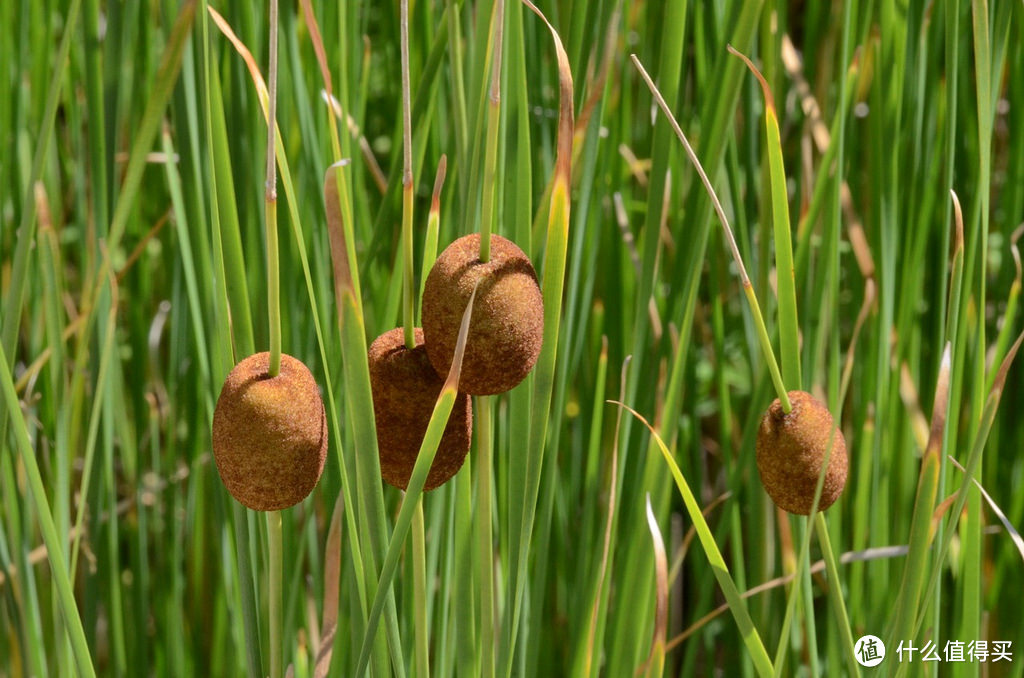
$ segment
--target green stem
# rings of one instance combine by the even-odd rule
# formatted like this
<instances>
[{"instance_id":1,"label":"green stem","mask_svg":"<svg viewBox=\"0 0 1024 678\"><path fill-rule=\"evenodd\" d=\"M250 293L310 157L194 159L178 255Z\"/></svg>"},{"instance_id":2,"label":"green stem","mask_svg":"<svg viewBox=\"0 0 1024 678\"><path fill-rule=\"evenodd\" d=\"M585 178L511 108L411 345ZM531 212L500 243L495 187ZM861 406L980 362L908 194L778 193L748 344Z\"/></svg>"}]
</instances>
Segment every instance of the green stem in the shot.
<instances>
[{"instance_id":1,"label":"green stem","mask_svg":"<svg viewBox=\"0 0 1024 678\"><path fill-rule=\"evenodd\" d=\"M413 280L414 273L412 232L413 214L413 184L409 71L408 34L408 0L401 0L401 66L403 121L403 151L404 157L403 190L402 247L403 255L403 319L405 344L408 349L415 348Z\"/></svg>"},{"instance_id":2,"label":"green stem","mask_svg":"<svg viewBox=\"0 0 1024 678\"><path fill-rule=\"evenodd\" d=\"M500 87L504 0L496 0L496 14L494 20L494 51L488 107L487 132L480 234L480 261L487 262L490 257L490 237L492 229L494 195L496 188L497 151L500 116Z\"/></svg>"},{"instance_id":3,"label":"green stem","mask_svg":"<svg viewBox=\"0 0 1024 678\"><path fill-rule=\"evenodd\" d=\"M492 522L492 451L491 397L478 395L476 405L478 439L477 492L476 523L479 561L480 605L480 636L479 645L482 649L481 678L493 678L495 672L494 587L494 568Z\"/></svg>"},{"instance_id":4,"label":"green stem","mask_svg":"<svg viewBox=\"0 0 1024 678\"><path fill-rule=\"evenodd\" d=\"M403 233L402 237L403 245L403 319L405 344L408 349L416 348L414 331L415 327L413 281L414 273L412 231L413 211L413 190L410 173L408 182L405 186L403 193Z\"/></svg>"},{"instance_id":5,"label":"green stem","mask_svg":"<svg viewBox=\"0 0 1024 678\"><path fill-rule=\"evenodd\" d=\"M815 530L818 537L825 563L829 582L828 593L836 617L836 621L842 636L845 654L849 664L850 675L860 676L859 666L856 660L854 642L843 595L837 560L831 542L823 512L816 512L815 517Z\"/></svg>"},{"instance_id":6,"label":"green stem","mask_svg":"<svg viewBox=\"0 0 1024 678\"><path fill-rule=\"evenodd\" d=\"M280 302L280 293L276 207L276 199L267 198L266 207L267 275L268 287L268 309L270 356L268 372L269 376L274 377L280 372L282 348Z\"/></svg>"},{"instance_id":7,"label":"green stem","mask_svg":"<svg viewBox=\"0 0 1024 678\"><path fill-rule=\"evenodd\" d=\"M269 594L270 669L271 678L283 678L282 637L282 563L283 559L282 548L282 519L280 511L271 511L266 513L268 540L269 574L268 590Z\"/></svg>"},{"instance_id":8,"label":"green stem","mask_svg":"<svg viewBox=\"0 0 1024 678\"><path fill-rule=\"evenodd\" d=\"M774 354L763 318L751 283L744 273L743 285L755 323L761 348L768 364L770 374L784 413L788 413L793 409L783 382L779 367Z\"/></svg>"},{"instance_id":9,"label":"green stem","mask_svg":"<svg viewBox=\"0 0 1024 678\"><path fill-rule=\"evenodd\" d=\"M803 573L799 582L794 582L794 586L799 586L798 594L801 598L804 630L808 650L807 657L807 668L812 676L820 675L817 626L816 616L814 608L814 597L811 584L810 561L809 550L805 550L801 556L803 562L801 568ZM799 528L797 533L810 539L811 523L807 518L800 516L797 521Z\"/></svg>"},{"instance_id":10,"label":"green stem","mask_svg":"<svg viewBox=\"0 0 1024 678\"><path fill-rule=\"evenodd\" d=\"M268 311L270 350L268 373L270 377L275 377L280 371L282 350L281 345L280 294L278 243L276 209L276 166L275 161L278 27L278 0L270 0L270 14L269 18L270 40L269 51L268 120L265 197L266 239L267 251Z\"/></svg>"},{"instance_id":11,"label":"green stem","mask_svg":"<svg viewBox=\"0 0 1024 678\"><path fill-rule=\"evenodd\" d=\"M425 532L422 496L417 503L413 519L412 535L413 541L414 612L416 674L417 678L429 678L429 645L430 641L426 598L427 598L425 543Z\"/></svg>"}]
</instances>

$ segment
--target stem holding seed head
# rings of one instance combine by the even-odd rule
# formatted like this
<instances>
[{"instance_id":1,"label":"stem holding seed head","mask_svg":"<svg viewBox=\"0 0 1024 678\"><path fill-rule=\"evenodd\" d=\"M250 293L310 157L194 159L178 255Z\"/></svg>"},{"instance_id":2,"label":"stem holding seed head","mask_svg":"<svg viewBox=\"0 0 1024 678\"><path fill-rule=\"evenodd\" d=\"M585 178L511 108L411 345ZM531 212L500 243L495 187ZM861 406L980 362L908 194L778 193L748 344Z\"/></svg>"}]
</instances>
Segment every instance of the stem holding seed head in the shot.
<instances>
[{"instance_id":1,"label":"stem holding seed head","mask_svg":"<svg viewBox=\"0 0 1024 678\"><path fill-rule=\"evenodd\" d=\"M768 364L769 370L784 413L788 413L792 409L770 341L753 287L747 273L730 226L720 202L700 162L660 92L635 54L631 54L631 58L661 109L666 116L697 172L710 197L723 229L738 270L744 290L754 318L762 351Z\"/></svg>"},{"instance_id":2,"label":"stem holding seed head","mask_svg":"<svg viewBox=\"0 0 1024 678\"><path fill-rule=\"evenodd\" d=\"M488 101L488 109L487 132L483 186L479 256L480 261L485 263L490 260L490 251L493 214L493 201L495 192L500 103L500 88L504 0L496 0L493 33L493 53L490 90Z\"/></svg>"},{"instance_id":3,"label":"stem holding seed head","mask_svg":"<svg viewBox=\"0 0 1024 678\"><path fill-rule=\"evenodd\" d=\"M405 344L407 349L413 349L416 345L414 333L413 260L412 226L413 216L413 186L410 88L408 36L408 0L402 0L400 14L402 98L403 116L403 154L404 158L403 189L402 247L403 253L403 319Z\"/></svg>"},{"instance_id":4,"label":"stem holding seed head","mask_svg":"<svg viewBox=\"0 0 1024 678\"><path fill-rule=\"evenodd\" d=\"M275 155L276 123L278 23L278 0L270 0L269 30L270 34L268 78L268 119L265 197L265 210L268 281L268 313L270 348L268 366L268 377L277 378L281 370L282 352L280 309L280 279L276 209L276 160ZM277 678L283 677L282 604L282 552L281 517L279 511L270 511L267 516L269 572L269 607L270 677Z\"/></svg>"},{"instance_id":5,"label":"stem holding seed head","mask_svg":"<svg viewBox=\"0 0 1024 678\"><path fill-rule=\"evenodd\" d=\"M269 61L267 158L265 192L265 218L267 251L268 313L270 347L269 376L274 377L279 373L281 365L281 352L280 291L276 207L276 172L275 157L277 78L278 4L277 0L271 0L269 21L270 31Z\"/></svg>"}]
</instances>

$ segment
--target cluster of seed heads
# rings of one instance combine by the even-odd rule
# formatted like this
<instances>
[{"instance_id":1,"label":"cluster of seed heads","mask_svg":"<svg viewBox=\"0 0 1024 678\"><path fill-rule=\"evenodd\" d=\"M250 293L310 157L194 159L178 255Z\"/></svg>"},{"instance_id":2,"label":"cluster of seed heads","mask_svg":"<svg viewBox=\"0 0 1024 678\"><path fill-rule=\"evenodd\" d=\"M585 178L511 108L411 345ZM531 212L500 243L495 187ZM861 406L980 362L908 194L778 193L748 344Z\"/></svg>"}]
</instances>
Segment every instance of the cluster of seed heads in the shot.
<instances>
[{"instance_id":1,"label":"cluster of seed heads","mask_svg":"<svg viewBox=\"0 0 1024 678\"><path fill-rule=\"evenodd\" d=\"M543 304L535 270L526 254L508 239L491 235L491 257L486 263L479 260L480 236L475 234L458 239L439 256L426 281L423 298L423 328L414 329L415 347L406 347L401 327L379 336L370 346L368 358L382 476L387 483L405 490L435 404L451 366L462 316L473 290L477 288L456 402L424 486L427 491L444 483L460 470L471 443L472 413L470 396L506 392L523 380L537 362L543 333ZM269 511L286 508L301 502L317 484L326 460L327 436L325 409L315 381L303 362L283 354L279 374L269 377L269 353L252 354L237 364L225 380L214 412L212 438L216 466L227 489L239 502L254 510Z\"/></svg>"},{"instance_id":2,"label":"cluster of seed heads","mask_svg":"<svg viewBox=\"0 0 1024 678\"><path fill-rule=\"evenodd\" d=\"M415 328L415 347L406 347L400 327L378 337L369 349L370 375L383 480L396 487L406 488L434 407L453 360L462 317L475 287L476 291L459 383L459 394L423 489L433 489L447 481L461 468L471 443L472 419L470 395L488 395L508 391L522 381L535 365L540 351L543 331L543 303L535 271L527 255L512 242L498 235L491 235L491 255L488 262L479 260L480 236L472 233L455 241L439 255L425 282L422 303L423 328Z\"/></svg>"},{"instance_id":3,"label":"cluster of seed heads","mask_svg":"<svg viewBox=\"0 0 1024 678\"><path fill-rule=\"evenodd\" d=\"M462 314L475 285L477 294L471 320L457 399L423 489L434 489L453 477L462 465L471 443L472 411L470 396L509 391L531 371L539 354L543 329L543 305L534 267L523 251L501 236L492 236L492 258L487 262L479 261L479 236L474 234L458 239L439 256L426 281L423 300L423 328L414 329L415 347L407 348L401 327L384 333L371 344L368 357L382 478L394 487L406 488L431 416L453 358ZM269 377L269 353L251 355L237 364L226 379L215 408L212 434L215 462L225 486L238 501L254 510L269 511L290 507L302 501L317 484L326 460L327 436L325 409L315 380L303 362L283 354L279 374ZM775 504L790 513L809 515L826 452L829 457L818 508L823 511L834 503L845 487L849 463L844 438L824 404L805 391L790 391L791 412L786 413L777 398L762 417L756 439L756 460L761 482Z\"/></svg>"}]
</instances>

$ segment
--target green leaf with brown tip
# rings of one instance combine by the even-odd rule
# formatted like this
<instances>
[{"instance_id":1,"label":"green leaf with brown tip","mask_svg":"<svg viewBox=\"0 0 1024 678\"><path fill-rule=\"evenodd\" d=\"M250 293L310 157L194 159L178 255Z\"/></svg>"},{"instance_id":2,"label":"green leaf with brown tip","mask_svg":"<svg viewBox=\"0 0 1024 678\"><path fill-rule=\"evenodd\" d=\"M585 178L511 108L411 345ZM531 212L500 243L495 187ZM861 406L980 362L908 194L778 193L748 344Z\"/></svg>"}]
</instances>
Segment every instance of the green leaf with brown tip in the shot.
<instances>
[{"instance_id":1,"label":"green leaf with brown tip","mask_svg":"<svg viewBox=\"0 0 1024 678\"><path fill-rule=\"evenodd\" d=\"M904 563L900 593L896 606L896 622L894 639L913 639L913 622L918 614L920 592L928 567L928 553L932 539L932 520L938 488L941 452L949 403L949 388L951 365L951 345L947 342L941 361L935 393L929 438L921 466L920 475L911 523L908 555Z\"/></svg>"},{"instance_id":2,"label":"green leaf with brown tip","mask_svg":"<svg viewBox=\"0 0 1024 678\"><path fill-rule=\"evenodd\" d=\"M931 599L936 588L950 549L953 538L968 496L968 491L980 465L983 452L996 415L1009 370L1024 339L1023 331L1008 352L997 371L993 384L985 403L979 427L973 441L964 472L964 478L955 496L949 523L943 533L938 553L925 595L925 599ZM918 617L911 634L908 638L913 638L923 623L926 609Z\"/></svg>"},{"instance_id":3,"label":"green leaf with brown tip","mask_svg":"<svg viewBox=\"0 0 1024 678\"><path fill-rule=\"evenodd\" d=\"M766 107L765 123L766 131L766 146L768 155L775 248L782 373L783 380L789 390L802 390L801 379L799 332L796 300L795 279L788 198L778 119L773 95L766 80L748 57L729 46L729 51L741 59L758 79L764 95Z\"/></svg>"},{"instance_id":4,"label":"green leaf with brown tip","mask_svg":"<svg viewBox=\"0 0 1024 678\"><path fill-rule=\"evenodd\" d=\"M647 675L660 677L664 672L666 637L668 610L668 598L669 590L667 556L663 538L651 505L649 492L646 498L646 517L653 545L656 577L656 595L655 618L651 650L647 660Z\"/></svg>"}]
</instances>

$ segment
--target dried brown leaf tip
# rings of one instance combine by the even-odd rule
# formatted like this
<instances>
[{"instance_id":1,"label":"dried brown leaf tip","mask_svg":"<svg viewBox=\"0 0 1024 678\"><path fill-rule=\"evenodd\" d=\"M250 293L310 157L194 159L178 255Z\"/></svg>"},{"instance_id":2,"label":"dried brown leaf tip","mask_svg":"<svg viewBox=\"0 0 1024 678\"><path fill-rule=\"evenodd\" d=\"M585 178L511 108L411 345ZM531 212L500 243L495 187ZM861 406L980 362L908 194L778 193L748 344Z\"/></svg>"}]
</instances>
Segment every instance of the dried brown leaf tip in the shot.
<instances>
[{"instance_id":1,"label":"dried brown leaf tip","mask_svg":"<svg viewBox=\"0 0 1024 678\"><path fill-rule=\"evenodd\" d=\"M475 286L479 281L459 384L460 391L474 395L487 395L505 392L516 386L533 369L540 352L543 335L543 301L534 267L525 253L512 242L498 235L491 235L491 255L488 263L479 260L480 234L471 234L454 241L437 259L425 282L422 304L423 328L429 360L438 374L446 375L452 362L463 313Z\"/></svg>"},{"instance_id":2,"label":"dried brown leaf tip","mask_svg":"<svg viewBox=\"0 0 1024 678\"><path fill-rule=\"evenodd\" d=\"M213 415L212 438L215 462L222 480L233 497L249 508L262 511L280 510L301 502L316 486L325 464L328 440L325 410L316 382L307 367L300 361L286 354L282 355L280 373L273 377L268 376L269 352L250 355L236 365L225 380Z\"/></svg>"},{"instance_id":3,"label":"dried brown leaf tip","mask_svg":"<svg viewBox=\"0 0 1024 678\"><path fill-rule=\"evenodd\" d=\"M756 442L756 461L763 486L775 504L784 510L795 514L810 515L816 487L824 458L831 442L832 446L818 510L824 511L835 502L845 486L848 470L848 460L845 442L841 430L834 426L832 417L825 405L805 391L790 391L788 395L793 409L788 413L784 412L779 400L775 400L763 416L758 430Z\"/></svg>"},{"instance_id":4,"label":"dried brown leaf tip","mask_svg":"<svg viewBox=\"0 0 1024 678\"><path fill-rule=\"evenodd\" d=\"M369 348L369 368L382 476L386 482L401 489L406 489L430 419L444 382L435 371L428 358L422 328L414 329L415 347L410 349L405 346L403 328L396 328L376 338ZM459 392L423 489L430 490L443 484L458 472L470 447L472 428L472 414L470 398L464 393Z\"/></svg>"}]
</instances>

